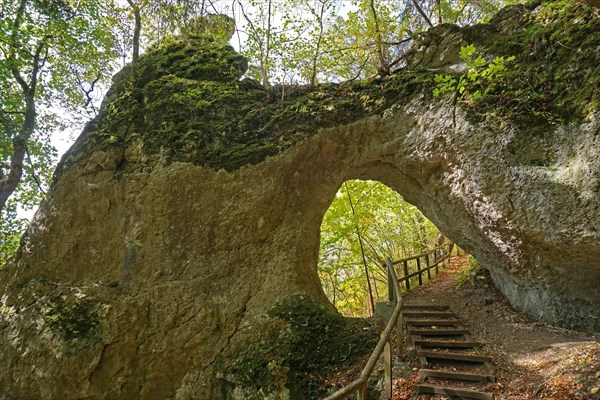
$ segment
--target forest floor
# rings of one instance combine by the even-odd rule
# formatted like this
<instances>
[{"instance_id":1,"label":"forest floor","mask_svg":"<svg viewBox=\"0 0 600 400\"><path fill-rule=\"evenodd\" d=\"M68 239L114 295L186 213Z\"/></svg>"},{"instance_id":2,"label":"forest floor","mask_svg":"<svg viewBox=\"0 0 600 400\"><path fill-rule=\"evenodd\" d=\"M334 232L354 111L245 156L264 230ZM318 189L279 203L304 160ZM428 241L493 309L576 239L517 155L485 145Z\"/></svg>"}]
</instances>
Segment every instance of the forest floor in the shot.
<instances>
[{"instance_id":1,"label":"forest floor","mask_svg":"<svg viewBox=\"0 0 600 400\"><path fill-rule=\"evenodd\" d=\"M487 271L483 269L470 269L467 256L452 257L450 265L429 283L410 292L404 299L417 303L448 304L471 331L473 339L484 343L484 352L491 357L497 381L491 388L497 400L600 400L600 336L566 329L557 328L534 319L514 309L503 295L495 288ZM418 381L417 372L420 366L413 352L407 352L402 357L399 367L395 368L395 381L394 400L410 399L412 385ZM440 396L435 399L442 399L446 397Z\"/></svg>"}]
</instances>

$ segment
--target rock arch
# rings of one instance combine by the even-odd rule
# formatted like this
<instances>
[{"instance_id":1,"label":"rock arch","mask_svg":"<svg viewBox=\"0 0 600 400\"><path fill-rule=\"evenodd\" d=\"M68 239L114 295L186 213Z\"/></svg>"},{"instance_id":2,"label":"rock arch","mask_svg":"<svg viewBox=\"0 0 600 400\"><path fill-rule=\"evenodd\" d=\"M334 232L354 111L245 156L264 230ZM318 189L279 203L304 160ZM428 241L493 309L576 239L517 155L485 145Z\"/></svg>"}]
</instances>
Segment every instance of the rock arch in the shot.
<instances>
[{"instance_id":1,"label":"rock arch","mask_svg":"<svg viewBox=\"0 0 600 400\"><path fill-rule=\"evenodd\" d=\"M512 116L496 119L479 114L468 105L430 98L433 71L455 62L459 45L484 32L477 45L488 51L498 50L493 38L510 36L521 29L519 18L532 10L512 8L475 33L469 28L441 27L418 40L408 68L391 78L350 88L331 85L312 92L293 91L285 102L265 101L265 92L249 80L238 81L245 68L244 59L217 43L185 38L149 52L136 68L130 67L118 75L98 118L91 122L57 169L56 180L13 261L0 271L1 305L0 395L7 399L36 398L224 398L242 396L235 376L228 376L223 366L235 358L236 352L282 328L266 316L277 302L298 294L326 304L316 270L320 221L340 185L347 179L374 179L388 185L414 204L451 239L470 252L489 268L496 283L516 306L544 320L561 325L599 331L600 273L598 170L600 113L569 122L524 124ZM214 75L214 66L198 68L198 54L212 62L223 62L232 75ZM212 106L198 100L196 90L200 90ZM589 12L575 4L579 16ZM591 91L590 106L599 104Z\"/></svg>"}]
</instances>

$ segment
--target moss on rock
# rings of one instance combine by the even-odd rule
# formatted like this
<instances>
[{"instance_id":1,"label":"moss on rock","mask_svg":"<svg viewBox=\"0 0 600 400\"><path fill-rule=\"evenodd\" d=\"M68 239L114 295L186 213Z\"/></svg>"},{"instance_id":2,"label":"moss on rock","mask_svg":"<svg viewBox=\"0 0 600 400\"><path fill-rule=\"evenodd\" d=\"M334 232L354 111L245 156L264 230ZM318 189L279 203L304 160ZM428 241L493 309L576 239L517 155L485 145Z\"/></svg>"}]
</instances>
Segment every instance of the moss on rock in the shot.
<instances>
[{"instance_id":1,"label":"moss on rock","mask_svg":"<svg viewBox=\"0 0 600 400\"><path fill-rule=\"evenodd\" d=\"M592 8L576 2L557 0L510 6L502 10L487 23L459 29L452 26L441 26L429 31L417 42L417 46L429 46L435 39L460 34L460 44L474 44L477 49L477 54L491 61L496 57L505 57L515 56L515 61L510 63L501 78L486 82L472 88L472 92L485 93L482 98L472 98L468 92L459 100L459 104L468 111L469 117L478 122L491 115L528 125L550 124L585 120L600 110L600 66L598 62L600 54L600 19L595 16Z\"/></svg>"},{"instance_id":2,"label":"moss on rock","mask_svg":"<svg viewBox=\"0 0 600 400\"><path fill-rule=\"evenodd\" d=\"M462 97L459 102L473 120L482 121L491 115L518 123L543 125L573 120L581 121L600 110L600 67L598 60L600 21L589 7L569 1L547 1L505 8L487 23L470 27L443 25L430 30L415 40L412 50L407 54L408 66L392 76L367 82L323 85L314 88L284 87L284 97L268 91L252 80L240 80L248 66L246 60L221 40L197 33L170 38L149 50L136 65L129 65L116 76L98 117L87 126L81 137L65 159L66 165L70 155L102 149L122 152L134 139L141 140L146 157L158 156L166 162L180 161L231 171L249 164L255 164L296 144L315 134L319 129L348 124L370 115L380 114L392 105L406 103L418 94L426 101L433 100L434 76L445 65L457 62L461 44L474 43L479 55L491 60L499 56L516 56L516 60L508 65L504 76L473 89L486 94L480 98ZM123 164L134 170L139 160L133 159Z\"/></svg>"},{"instance_id":3,"label":"moss on rock","mask_svg":"<svg viewBox=\"0 0 600 400\"><path fill-rule=\"evenodd\" d=\"M67 302L61 297L57 297L51 301L45 308L44 321L49 330L61 335L64 340L71 340L92 337L99 324L99 318L92 301L86 300Z\"/></svg>"},{"instance_id":4,"label":"moss on rock","mask_svg":"<svg viewBox=\"0 0 600 400\"><path fill-rule=\"evenodd\" d=\"M351 365L371 352L379 338L380 326L373 327L368 321L361 319L348 319L331 309L305 296L293 296L278 304L269 311L268 315L283 324L283 329L276 331L275 336L265 338L262 343L240 353L228 372L246 386L256 386L256 392L282 392L284 386L289 391L290 399L301 399L314 398L324 394L324 385L327 379L334 371Z\"/></svg>"}]
</instances>

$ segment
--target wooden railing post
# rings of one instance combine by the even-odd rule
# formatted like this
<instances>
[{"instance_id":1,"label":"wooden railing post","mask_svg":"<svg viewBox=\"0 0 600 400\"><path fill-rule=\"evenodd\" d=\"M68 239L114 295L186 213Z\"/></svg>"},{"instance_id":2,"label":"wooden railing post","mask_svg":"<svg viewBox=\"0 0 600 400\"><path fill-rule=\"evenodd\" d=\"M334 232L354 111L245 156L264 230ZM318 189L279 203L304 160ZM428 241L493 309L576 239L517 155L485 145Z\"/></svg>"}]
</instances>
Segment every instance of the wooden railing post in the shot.
<instances>
[{"instance_id":1,"label":"wooden railing post","mask_svg":"<svg viewBox=\"0 0 600 400\"><path fill-rule=\"evenodd\" d=\"M388 305L390 305L395 304L395 300L394 287L393 279L390 270L387 265L387 260L391 260L389 258L386 260L386 264L384 264L385 269L386 268L387 272L388 292Z\"/></svg>"},{"instance_id":2,"label":"wooden railing post","mask_svg":"<svg viewBox=\"0 0 600 400\"><path fill-rule=\"evenodd\" d=\"M431 279L431 274L430 265L429 254L428 254L425 256L426 264L428 279L429 282Z\"/></svg>"},{"instance_id":3,"label":"wooden railing post","mask_svg":"<svg viewBox=\"0 0 600 400\"><path fill-rule=\"evenodd\" d=\"M366 383L360 387L357 392L357 400L367 400L367 385Z\"/></svg>"},{"instance_id":4,"label":"wooden railing post","mask_svg":"<svg viewBox=\"0 0 600 400\"><path fill-rule=\"evenodd\" d=\"M391 276L393 269L395 273L395 268L392 259L388 257L386 260L386 269L388 272L388 289L390 282L392 283L391 288L391 293L395 293L394 302L394 306L396 307L398 303L402 301L402 297L399 290L400 286L397 280L397 276ZM396 355L398 356L401 354L403 342L403 314L401 310L396 322ZM395 291L398 290L398 293Z\"/></svg>"},{"instance_id":5,"label":"wooden railing post","mask_svg":"<svg viewBox=\"0 0 600 400\"><path fill-rule=\"evenodd\" d=\"M422 276L421 267L420 258L417 258L416 261L417 265L418 277L419 286L421 286L423 285Z\"/></svg>"},{"instance_id":6,"label":"wooden railing post","mask_svg":"<svg viewBox=\"0 0 600 400\"><path fill-rule=\"evenodd\" d=\"M401 311L397 320L396 325L396 353L397 357L399 357L401 353L404 339L403 332L403 315L402 311Z\"/></svg>"},{"instance_id":7,"label":"wooden railing post","mask_svg":"<svg viewBox=\"0 0 600 400\"><path fill-rule=\"evenodd\" d=\"M404 261L403 263L404 271L404 275L407 276L409 275L408 268L408 261ZM406 286L406 291L409 292L410 290L410 283L408 277L405 282Z\"/></svg>"},{"instance_id":8,"label":"wooden railing post","mask_svg":"<svg viewBox=\"0 0 600 400\"><path fill-rule=\"evenodd\" d=\"M385 370L384 385L384 392L386 397L391 400L392 398L393 391L392 368L393 368L392 361L392 355L391 344L389 338L384 348L384 366Z\"/></svg>"}]
</instances>

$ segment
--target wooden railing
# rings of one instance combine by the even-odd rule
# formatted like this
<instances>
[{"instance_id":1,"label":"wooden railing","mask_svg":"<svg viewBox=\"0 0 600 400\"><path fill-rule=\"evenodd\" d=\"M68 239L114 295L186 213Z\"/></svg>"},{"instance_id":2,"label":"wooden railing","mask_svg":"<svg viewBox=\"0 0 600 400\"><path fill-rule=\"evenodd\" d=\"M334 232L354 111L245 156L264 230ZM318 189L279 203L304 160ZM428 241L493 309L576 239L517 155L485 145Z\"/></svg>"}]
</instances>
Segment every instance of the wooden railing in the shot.
<instances>
[{"instance_id":1,"label":"wooden railing","mask_svg":"<svg viewBox=\"0 0 600 400\"><path fill-rule=\"evenodd\" d=\"M402 306L400 285L393 264L392 260L388 258L386 262L388 273L391 277L394 294L394 309L392 315L375 348L358 378L351 383L342 388L326 398L325 400L337 400L346 399L353 394L357 394L357 400L367 400L367 382L382 352L384 353L384 371L385 375L384 388L386 396L390 399L392 398L392 358L391 335L394 328L396 327L397 336L396 343L400 343L400 336L402 332L399 318ZM397 349L398 355L400 349Z\"/></svg>"},{"instance_id":2,"label":"wooden railing","mask_svg":"<svg viewBox=\"0 0 600 400\"><path fill-rule=\"evenodd\" d=\"M375 348L358 378L324 399L325 400L341 400L346 399L355 394L357 395L357 400L367 400L367 383L381 354L384 353L384 392L388 400L392 398L393 383L392 378L392 366L393 362L392 351L392 332L396 327L396 354L399 355L402 349L402 320L401 316L402 302L402 293L399 282L406 282L407 293L410 289L410 281L412 277L418 276L420 285L424 284L422 274L427 273L431 280L431 270L435 268L437 273L442 263L449 258L454 244L450 243L437 247L429 252L400 260L393 261L389 258L386 259L386 266L388 273L388 285L390 302L394 305L392 315ZM395 264L403 266L404 276L398 280ZM417 271L413 273L408 273L410 262L416 260ZM425 268L422 268L421 259L425 260Z\"/></svg>"},{"instance_id":3,"label":"wooden railing","mask_svg":"<svg viewBox=\"0 0 600 400\"><path fill-rule=\"evenodd\" d=\"M431 272L434 268L437 275L440 266L449 258L455 243L446 243L435 248L427 252L399 260L393 261L394 266L398 265L401 266L401 271L395 271L403 277L399 279L400 283L405 282L406 292L409 292L411 287L411 279L417 277L419 286L423 285L424 279L424 275L426 272L428 280L431 280ZM390 278L388 271L388 290ZM393 290L388 292L392 294ZM415 272L410 272L412 270Z\"/></svg>"}]
</instances>

